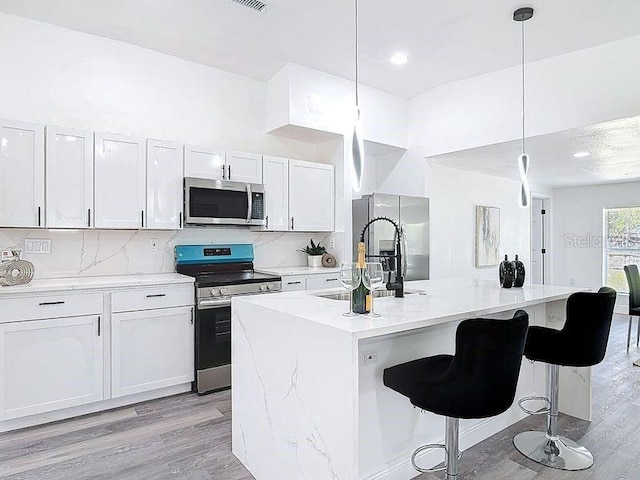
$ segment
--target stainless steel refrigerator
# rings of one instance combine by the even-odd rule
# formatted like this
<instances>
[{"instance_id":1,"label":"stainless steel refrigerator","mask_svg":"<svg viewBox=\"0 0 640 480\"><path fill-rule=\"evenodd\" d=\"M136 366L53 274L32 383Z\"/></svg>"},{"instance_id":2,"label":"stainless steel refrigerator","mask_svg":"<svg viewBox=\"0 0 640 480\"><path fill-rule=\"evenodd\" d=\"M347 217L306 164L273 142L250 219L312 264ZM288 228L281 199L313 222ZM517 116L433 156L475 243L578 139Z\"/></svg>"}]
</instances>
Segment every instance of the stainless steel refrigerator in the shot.
<instances>
[{"instance_id":1,"label":"stainless steel refrigerator","mask_svg":"<svg viewBox=\"0 0 640 480\"><path fill-rule=\"evenodd\" d=\"M353 200L353 232L354 252L357 252L357 247L363 227L372 219L378 217L387 217L398 223L404 232L404 264L405 280L424 280L429 279L429 198L380 194L376 193ZM365 238L367 253L372 261L377 258L382 262L386 270L392 269L396 266L394 260L386 258L388 254L393 254L395 234L393 226L388 222L376 222L369 228Z\"/></svg>"}]
</instances>

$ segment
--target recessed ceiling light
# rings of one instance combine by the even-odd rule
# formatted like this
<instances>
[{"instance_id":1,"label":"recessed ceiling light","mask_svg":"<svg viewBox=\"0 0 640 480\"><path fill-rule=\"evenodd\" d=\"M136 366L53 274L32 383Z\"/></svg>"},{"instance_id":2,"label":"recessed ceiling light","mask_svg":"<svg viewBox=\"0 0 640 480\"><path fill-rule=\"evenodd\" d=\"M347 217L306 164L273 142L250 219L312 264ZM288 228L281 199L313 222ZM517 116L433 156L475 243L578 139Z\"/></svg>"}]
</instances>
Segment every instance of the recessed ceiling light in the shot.
<instances>
[{"instance_id":1,"label":"recessed ceiling light","mask_svg":"<svg viewBox=\"0 0 640 480\"><path fill-rule=\"evenodd\" d=\"M573 154L573 157L576 158L584 158L589 156L592 154L589 152L584 151L582 152L577 152Z\"/></svg>"},{"instance_id":2,"label":"recessed ceiling light","mask_svg":"<svg viewBox=\"0 0 640 480\"><path fill-rule=\"evenodd\" d=\"M408 59L408 57L406 53L402 52L396 52L391 56L390 61L392 64L397 65L403 65L407 63Z\"/></svg>"}]
</instances>

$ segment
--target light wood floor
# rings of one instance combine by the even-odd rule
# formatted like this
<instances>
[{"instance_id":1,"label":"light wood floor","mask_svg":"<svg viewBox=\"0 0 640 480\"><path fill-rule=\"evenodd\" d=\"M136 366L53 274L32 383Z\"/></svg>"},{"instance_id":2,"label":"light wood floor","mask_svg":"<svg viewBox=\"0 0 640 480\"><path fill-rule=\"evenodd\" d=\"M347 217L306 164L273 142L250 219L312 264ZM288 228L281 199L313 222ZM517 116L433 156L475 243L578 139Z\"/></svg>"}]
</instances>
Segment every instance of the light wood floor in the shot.
<instances>
[{"instance_id":1,"label":"light wood floor","mask_svg":"<svg viewBox=\"0 0 640 480\"><path fill-rule=\"evenodd\" d=\"M230 393L224 392L202 397L187 394L145 403L108 412L0 435L0 477L12 480L165 480L174 479L197 480L250 480L254 479L231 453ZM584 444L595 454L595 466L584 472L563 472L542 467L520 455L512 446L511 437L519 431L544 428L544 418L530 417L466 451L461 461L459 480L640 480L640 368L631 366L634 359L640 358L640 350L632 346L630 354L626 354L626 329L628 317L617 316L614 321L607 357L603 363L593 369L594 421L590 423L566 416L561 416L560 427L563 434ZM434 480L441 477L434 475L422 475L419 480Z\"/></svg>"}]
</instances>

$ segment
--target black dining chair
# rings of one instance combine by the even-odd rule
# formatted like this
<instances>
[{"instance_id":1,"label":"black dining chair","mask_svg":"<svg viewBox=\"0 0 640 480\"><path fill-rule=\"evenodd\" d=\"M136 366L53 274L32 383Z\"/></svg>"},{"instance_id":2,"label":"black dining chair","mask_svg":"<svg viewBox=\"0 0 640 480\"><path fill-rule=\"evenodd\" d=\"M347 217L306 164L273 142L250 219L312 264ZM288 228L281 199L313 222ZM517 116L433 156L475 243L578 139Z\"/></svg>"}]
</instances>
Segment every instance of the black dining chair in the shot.
<instances>
[{"instance_id":1,"label":"black dining chair","mask_svg":"<svg viewBox=\"0 0 640 480\"><path fill-rule=\"evenodd\" d=\"M640 274L637 265L629 265L624 267L624 269L629 288L629 320L627 342L627 353L629 350L633 317L635 316L640 317ZM640 318L638 324L636 343L636 347L640 345Z\"/></svg>"}]
</instances>

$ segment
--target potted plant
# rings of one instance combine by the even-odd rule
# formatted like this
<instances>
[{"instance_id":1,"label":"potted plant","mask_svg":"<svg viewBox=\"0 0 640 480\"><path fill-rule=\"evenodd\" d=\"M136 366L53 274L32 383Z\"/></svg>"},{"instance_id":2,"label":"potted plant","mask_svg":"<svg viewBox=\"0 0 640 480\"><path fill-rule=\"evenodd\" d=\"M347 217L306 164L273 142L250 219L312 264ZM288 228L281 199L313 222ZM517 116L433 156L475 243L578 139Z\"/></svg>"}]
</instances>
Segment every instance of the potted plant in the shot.
<instances>
[{"instance_id":1,"label":"potted plant","mask_svg":"<svg viewBox=\"0 0 640 480\"><path fill-rule=\"evenodd\" d=\"M314 243L313 239L310 239L310 245L306 246L302 249L300 251L307 254L308 266L316 268L318 267L322 267L322 257L326 252L326 248L319 243L318 244Z\"/></svg>"}]
</instances>

